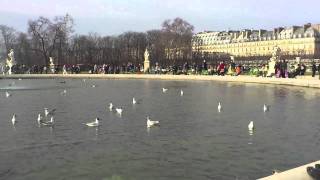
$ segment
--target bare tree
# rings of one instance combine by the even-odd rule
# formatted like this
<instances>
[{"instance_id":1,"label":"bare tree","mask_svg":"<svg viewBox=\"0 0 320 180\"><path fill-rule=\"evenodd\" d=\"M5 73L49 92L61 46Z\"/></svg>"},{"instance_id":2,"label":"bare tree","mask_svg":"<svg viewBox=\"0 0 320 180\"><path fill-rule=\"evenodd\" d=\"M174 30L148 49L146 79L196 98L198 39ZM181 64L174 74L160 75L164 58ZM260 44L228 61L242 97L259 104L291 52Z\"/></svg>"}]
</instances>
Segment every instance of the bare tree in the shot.
<instances>
[{"instance_id":1,"label":"bare tree","mask_svg":"<svg viewBox=\"0 0 320 180\"><path fill-rule=\"evenodd\" d=\"M53 22L51 21L47 18L43 17L39 17L39 19L35 20L30 20L28 23L29 26L28 31L32 37L33 41L33 50L36 51L40 52L43 56L45 65L48 65L49 57L53 55L56 48L60 46L60 51L62 48L62 46L67 40L68 35L72 32L73 22L72 18L68 14L64 17L56 17Z\"/></svg>"},{"instance_id":2,"label":"bare tree","mask_svg":"<svg viewBox=\"0 0 320 180\"><path fill-rule=\"evenodd\" d=\"M172 59L174 62L179 59L185 60L189 58L192 58L192 46L191 42L193 34L194 27L186 21L178 17L173 20L165 20L162 25L162 31L166 34L165 37L163 37L166 42L166 51L167 57L168 59Z\"/></svg>"},{"instance_id":3,"label":"bare tree","mask_svg":"<svg viewBox=\"0 0 320 180\"><path fill-rule=\"evenodd\" d=\"M15 29L11 27L9 27L5 25L0 25L0 30L2 38L1 38L3 41L3 43L5 47L6 52L2 52L6 54L11 50L9 49L12 49L13 48L16 40L16 35L17 33Z\"/></svg>"}]
</instances>

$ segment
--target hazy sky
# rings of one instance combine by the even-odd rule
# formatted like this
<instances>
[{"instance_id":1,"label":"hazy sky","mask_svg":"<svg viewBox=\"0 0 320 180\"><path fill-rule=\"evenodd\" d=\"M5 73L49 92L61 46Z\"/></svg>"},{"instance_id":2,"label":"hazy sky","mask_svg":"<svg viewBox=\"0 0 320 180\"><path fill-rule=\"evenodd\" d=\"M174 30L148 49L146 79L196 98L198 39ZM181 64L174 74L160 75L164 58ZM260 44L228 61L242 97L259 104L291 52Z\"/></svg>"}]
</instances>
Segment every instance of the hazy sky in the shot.
<instances>
[{"instance_id":1,"label":"hazy sky","mask_svg":"<svg viewBox=\"0 0 320 180\"><path fill-rule=\"evenodd\" d=\"M259 28L270 29L274 27L281 26L301 25L308 22L315 23L320 23L320 0L226 0L0 0L0 24L11 26L21 31L27 31L27 21L30 19L35 19L40 16L51 17L68 13L75 19L75 31L80 34L86 34L89 32L96 32L102 35L110 35L119 34L126 31L143 31L158 28L165 19L172 19L176 17L180 17L186 20L190 23L195 26L196 32L207 30L224 30L233 29L237 30L245 28L249 29L254 28Z\"/></svg>"}]
</instances>

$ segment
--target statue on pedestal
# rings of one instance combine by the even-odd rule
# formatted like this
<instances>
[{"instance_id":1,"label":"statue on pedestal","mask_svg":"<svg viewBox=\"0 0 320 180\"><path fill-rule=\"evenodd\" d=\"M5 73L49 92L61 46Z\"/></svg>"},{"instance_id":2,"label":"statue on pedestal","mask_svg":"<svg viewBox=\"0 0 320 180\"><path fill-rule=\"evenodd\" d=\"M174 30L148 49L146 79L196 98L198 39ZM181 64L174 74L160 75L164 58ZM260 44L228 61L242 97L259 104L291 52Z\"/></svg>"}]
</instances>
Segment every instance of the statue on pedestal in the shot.
<instances>
[{"instance_id":1,"label":"statue on pedestal","mask_svg":"<svg viewBox=\"0 0 320 180\"><path fill-rule=\"evenodd\" d=\"M49 57L50 64L49 65L50 69L53 74L55 73L55 64L53 62L53 57Z\"/></svg>"},{"instance_id":2,"label":"statue on pedestal","mask_svg":"<svg viewBox=\"0 0 320 180\"><path fill-rule=\"evenodd\" d=\"M267 76L270 77L275 74L275 70L274 68L277 60L280 60L280 56L281 50L278 46L276 46L273 48L272 57L271 56L270 61L268 63L268 69Z\"/></svg>"},{"instance_id":3,"label":"statue on pedestal","mask_svg":"<svg viewBox=\"0 0 320 180\"><path fill-rule=\"evenodd\" d=\"M296 60L293 65L295 70L296 69L298 68L300 63L301 63L301 57L296 57Z\"/></svg>"},{"instance_id":4,"label":"statue on pedestal","mask_svg":"<svg viewBox=\"0 0 320 180\"><path fill-rule=\"evenodd\" d=\"M148 48L146 48L144 55L144 73L148 72L150 67L149 55Z\"/></svg>"},{"instance_id":5,"label":"statue on pedestal","mask_svg":"<svg viewBox=\"0 0 320 180\"><path fill-rule=\"evenodd\" d=\"M8 55L8 57L6 61L6 66L10 67L9 68L8 73L10 76L12 73L12 68L15 64L16 66L16 63L14 57L14 53L13 49L11 49Z\"/></svg>"},{"instance_id":6,"label":"statue on pedestal","mask_svg":"<svg viewBox=\"0 0 320 180\"><path fill-rule=\"evenodd\" d=\"M234 60L234 56L230 56L231 61L230 62L227 74L230 75L234 75L235 71L235 65Z\"/></svg>"}]
</instances>

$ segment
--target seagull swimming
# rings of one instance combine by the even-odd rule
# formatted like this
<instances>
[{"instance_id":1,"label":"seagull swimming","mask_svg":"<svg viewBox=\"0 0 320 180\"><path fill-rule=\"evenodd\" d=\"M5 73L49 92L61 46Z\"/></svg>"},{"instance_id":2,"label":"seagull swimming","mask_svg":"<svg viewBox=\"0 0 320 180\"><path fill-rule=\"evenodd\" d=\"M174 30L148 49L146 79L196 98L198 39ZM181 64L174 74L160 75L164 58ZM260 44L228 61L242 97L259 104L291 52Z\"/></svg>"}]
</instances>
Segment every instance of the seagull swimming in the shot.
<instances>
[{"instance_id":1,"label":"seagull swimming","mask_svg":"<svg viewBox=\"0 0 320 180\"><path fill-rule=\"evenodd\" d=\"M15 125L17 121L16 120L16 114L13 114L12 119L12 124Z\"/></svg>"},{"instance_id":2,"label":"seagull swimming","mask_svg":"<svg viewBox=\"0 0 320 180\"><path fill-rule=\"evenodd\" d=\"M164 88L162 88L163 93L167 92L168 89Z\"/></svg>"},{"instance_id":3,"label":"seagull swimming","mask_svg":"<svg viewBox=\"0 0 320 180\"><path fill-rule=\"evenodd\" d=\"M180 95L183 96L184 94L183 90L181 88L180 93Z\"/></svg>"},{"instance_id":4,"label":"seagull swimming","mask_svg":"<svg viewBox=\"0 0 320 180\"><path fill-rule=\"evenodd\" d=\"M132 104L136 104L137 102L133 96L132 103Z\"/></svg>"},{"instance_id":5,"label":"seagull swimming","mask_svg":"<svg viewBox=\"0 0 320 180\"><path fill-rule=\"evenodd\" d=\"M96 118L95 121L87 123L85 123L85 125L91 127L95 127L99 126L99 123L100 119L98 118Z\"/></svg>"},{"instance_id":6,"label":"seagull swimming","mask_svg":"<svg viewBox=\"0 0 320 180\"><path fill-rule=\"evenodd\" d=\"M67 90L65 88L61 93L61 95L66 95L67 94Z\"/></svg>"},{"instance_id":7,"label":"seagull swimming","mask_svg":"<svg viewBox=\"0 0 320 180\"><path fill-rule=\"evenodd\" d=\"M46 118L48 115L53 115L53 113L57 110L55 109L54 109L50 111L49 110L48 108L44 108Z\"/></svg>"},{"instance_id":8,"label":"seagull swimming","mask_svg":"<svg viewBox=\"0 0 320 180\"><path fill-rule=\"evenodd\" d=\"M52 116L50 120L50 121L43 122L42 120L41 125L48 126L53 126L54 124L54 117Z\"/></svg>"},{"instance_id":9,"label":"seagull swimming","mask_svg":"<svg viewBox=\"0 0 320 180\"><path fill-rule=\"evenodd\" d=\"M9 98L11 95L7 90L5 93L7 98Z\"/></svg>"},{"instance_id":10,"label":"seagull swimming","mask_svg":"<svg viewBox=\"0 0 320 180\"><path fill-rule=\"evenodd\" d=\"M253 131L254 129L253 121L249 121L251 122L248 124L248 127L249 131Z\"/></svg>"},{"instance_id":11,"label":"seagull swimming","mask_svg":"<svg viewBox=\"0 0 320 180\"><path fill-rule=\"evenodd\" d=\"M90 87L95 88L97 86L94 84Z\"/></svg>"},{"instance_id":12,"label":"seagull swimming","mask_svg":"<svg viewBox=\"0 0 320 180\"><path fill-rule=\"evenodd\" d=\"M120 107L121 108L116 108L116 111L121 117L123 109Z\"/></svg>"},{"instance_id":13,"label":"seagull swimming","mask_svg":"<svg viewBox=\"0 0 320 180\"><path fill-rule=\"evenodd\" d=\"M218 104L218 112L221 112L222 107L220 101Z\"/></svg>"},{"instance_id":14,"label":"seagull swimming","mask_svg":"<svg viewBox=\"0 0 320 180\"><path fill-rule=\"evenodd\" d=\"M112 111L113 109L113 104L111 103L109 103L109 110Z\"/></svg>"},{"instance_id":15,"label":"seagull swimming","mask_svg":"<svg viewBox=\"0 0 320 180\"><path fill-rule=\"evenodd\" d=\"M268 106L265 104L264 103L263 110L264 112L268 111Z\"/></svg>"},{"instance_id":16,"label":"seagull swimming","mask_svg":"<svg viewBox=\"0 0 320 180\"><path fill-rule=\"evenodd\" d=\"M39 112L38 116L37 121L39 125L43 122L43 118Z\"/></svg>"},{"instance_id":17,"label":"seagull swimming","mask_svg":"<svg viewBox=\"0 0 320 180\"><path fill-rule=\"evenodd\" d=\"M153 126L159 125L159 121L154 121L150 120L149 116L147 116L147 127L149 128Z\"/></svg>"}]
</instances>

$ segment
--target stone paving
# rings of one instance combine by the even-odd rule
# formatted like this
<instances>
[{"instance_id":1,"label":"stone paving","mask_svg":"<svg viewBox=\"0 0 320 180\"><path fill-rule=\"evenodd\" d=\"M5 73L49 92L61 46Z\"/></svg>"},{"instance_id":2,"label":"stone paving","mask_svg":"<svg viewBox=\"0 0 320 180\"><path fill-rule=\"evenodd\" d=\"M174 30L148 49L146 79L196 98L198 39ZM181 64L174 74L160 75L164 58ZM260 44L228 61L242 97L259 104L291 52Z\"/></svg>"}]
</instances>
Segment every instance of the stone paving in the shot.
<instances>
[{"instance_id":1,"label":"stone paving","mask_svg":"<svg viewBox=\"0 0 320 180\"><path fill-rule=\"evenodd\" d=\"M19 79L17 78L26 79L39 79L62 78L86 78L109 79L146 79L169 80L192 80L215 81L231 82L246 83L269 84L284 85L295 86L316 88L320 88L320 81L318 78L318 76L313 78L308 76L295 78L268 78L248 76L215 76L193 75L165 75L143 74L63 74L15 74L11 75L0 75L0 79Z\"/></svg>"}]
</instances>

